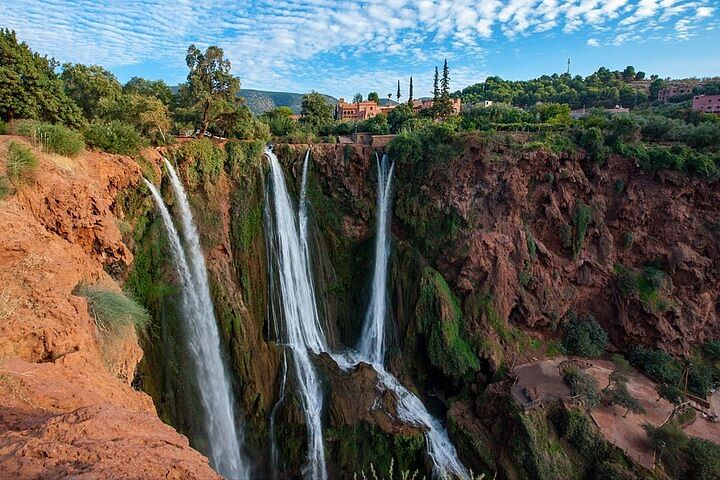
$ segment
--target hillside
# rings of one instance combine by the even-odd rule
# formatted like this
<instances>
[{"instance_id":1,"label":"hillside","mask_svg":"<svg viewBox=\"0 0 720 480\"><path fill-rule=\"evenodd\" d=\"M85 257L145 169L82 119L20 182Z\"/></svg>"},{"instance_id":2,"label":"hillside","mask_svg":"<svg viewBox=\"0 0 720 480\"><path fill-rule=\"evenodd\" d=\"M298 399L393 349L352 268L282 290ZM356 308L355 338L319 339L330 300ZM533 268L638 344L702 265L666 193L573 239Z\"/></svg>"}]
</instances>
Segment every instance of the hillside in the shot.
<instances>
[{"instance_id":1,"label":"hillside","mask_svg":"<svg viewBox=\"0 0 720 480\"><path fill-rule=\"evenodd\" d=\"M245 100L247 105L255 115L259 115L274 108L284 106L290 107L296 114L300 113L303 94L286 92L276 92L248 89L242 89L238 95ZM337 99L330 96L324 95L328 102L333 105L337 104Z\"/></svg>"}]
</instances>

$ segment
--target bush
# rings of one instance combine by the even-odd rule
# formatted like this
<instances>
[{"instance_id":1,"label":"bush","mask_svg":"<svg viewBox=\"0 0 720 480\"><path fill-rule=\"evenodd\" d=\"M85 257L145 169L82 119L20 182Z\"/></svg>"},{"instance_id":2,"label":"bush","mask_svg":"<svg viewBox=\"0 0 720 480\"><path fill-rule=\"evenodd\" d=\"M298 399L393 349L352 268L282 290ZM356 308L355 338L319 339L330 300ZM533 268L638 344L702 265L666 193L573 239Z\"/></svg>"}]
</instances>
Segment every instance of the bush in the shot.
<instances>
[{"instance_id":1,"label":"bush","mask_svg":"<svg viewBox=\"0 0 720 480\"><path fill-rule=\"evenodd\" d=\"M7 134L8 130L8 128L7 123L1 120L0 121L0 135L4 135Z\"/></svg>"},{"instance_id":2,"label":"bush","mask_svg":"<svg viewBox=\"0 0 720 480\"><path fill-rule=\"evenodd\" d=\"M38 162L31 150L28 146L18 142L10 142L8 146L7 157L7 175L12 181L20 183L28 181L32 176L37 168Z\"/></svg>"},{"instance_id":3,"label":"bush","mask_svg":"<svg viewBox=\"0 0 720 480\"><path fill-rule=\"evenodd\" d=\"M601 397L598 385L595 379L591 376L581 371L573 364L563 368L563 381L571 388L573 396L577 396L579 400L589 411L600 405Z\"/></svg>"},{"instance_id":4,"label":"bush","mask_svg":"<svg viewBox=\"0 0 720 480\"><path fill-rule=\"evenodd\" d=\"M592 358L598 357L603 354L608 340L607 334L597 321L591 316L576 317L571 313L570 323L566 329L563 341L563 346L566 351L571 354Z\"/></svg>"},{"instance_id":5,"label":"bush","mask_svg":"<svg viewBox=\"0 0 720 480\"><path fill-rule=\"evenodd\" d=\"M142 147L144 143L142 138L135 128L130 124L119 121L113 121L106 123L92 123L88 125L84 131L84 138L91 147L110 153L125 155L136 155Z\"/></svg>"},{"instance_id":6,"label":"bush","mask_svg":"<svg viewBox=\"0 0 720 480\"><path fill-rule=\"evenodd\" d=\"M632 364L642 369L651 377L662 383L673 385L677 385L680 381L682 374L682 368L679 362L667 353L661 350L650 350L642 347L638 347L630 354L630 360Z\"/></svg>"},{"instance_id":7,"label":"bush","mask_svg":"<svg viewBox=\"0 0 720 480\"><path fill-rule=\"evenodd\" d=\"M8 176L0 175L0 200L2 200L12 193L13 189L11 184L7 177Z\"/></svg>"},{"instance_id":8,"label":"bush","mask_svg":"<svg viewBox=\"0 0 720 480\"><path fill-rule=\"evenodd\" d=\"M84 150L85 145L80 134L76 131L62 125L56 125L48 123L42 123L35 120L19 120L12 123L10 127L10 133L31 138L34 142L38 142L42 148L61 155L70 156L75 156Z\"/></svg>"},{"instance_id":9,"label":"bush","mask_svg":"<svg viewBox=\"0 0 720 480\"><path fill-rule=\"evenodd\" d=\"M720 476L720 445L714 443L704 439L696 438L691 438L689 442L686 450L688 454L688 467L687 478L690 480L717 480Z\"/></svg>"},{"instance_id":10,"label":"bush","mask_svg":"<svg viewBox=\"0 0 720 480\"><path fill-rule=\"evenodd\" d=\"M704 344L703 349L704 356L708 359L712 361L720 361L720 340L712 340L714 341L709 341Z\"/></svg>"},{"instance_id":11,"label":"bush","mask_svg":"<svg viewBox=\"0 0 720 480\"><path fill-rule=\"evenodd\" d=\"M110 335L118 332L127 325L134 325L138 333L144 332L149 324L150 316L147 310L133 299L124 294L102 288L81 283L75 289L72 294L86 298L89 312L92 316L98 328L103 335Z\"/></svg>"},{"instance_id":12,"label":"bush","mask_svg":"<svg viewBox=\"0 0 720 480\"><path fill-rule=\"evenodd\" d=\"M183 144L177 153L178 157L178 163L185 171L190 188L195 188L202 181L211 182L215 182L218 178L223 169L223 165L225 161L225 154L221 149L214 145L211 140L204 138L205 139L196 140Z\"/></svg>"}]
</instances>

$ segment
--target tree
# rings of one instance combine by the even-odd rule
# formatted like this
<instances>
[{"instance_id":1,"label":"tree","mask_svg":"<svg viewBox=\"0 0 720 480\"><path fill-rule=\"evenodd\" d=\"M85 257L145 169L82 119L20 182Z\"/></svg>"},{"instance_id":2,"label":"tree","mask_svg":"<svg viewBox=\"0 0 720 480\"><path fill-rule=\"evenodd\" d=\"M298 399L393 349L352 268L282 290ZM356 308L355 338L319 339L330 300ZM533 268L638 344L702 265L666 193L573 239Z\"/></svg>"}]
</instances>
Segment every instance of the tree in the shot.
<instances>
[{"instance_id":1,"label":"tree","mask_svg":"<svg viewBox=\"0 0 720 480\"><path fill-rule=\"evenodd\" d=\"M642 71L638 71L635 76L635 80L644 80L646 76L646 73Z\"/></svg>"},{"instance_id":2,"label":"tree","mask_svg":"<svg viewBox=\"0 0 720 480\"><path fill-rule=\"evenodd\" d=\"M575 365L568 365L564 367L563 376L563 381L571 388L572 394L578 398L579 402L585 406L589 410L596 408L600 403L600 393L597 383L593 377L581 371Z\"/></svg>"},{"instance_id":3,"label":"tree","mask_svg":"<svg viewBox=\"0 0 720 480\"><path fill-rule=\"evenodd\" d=\"M240 79L230 73L231 67L230 61L224 58L224 51L218 46L209 46L204 53L194 45L190 45L187 52L186 61L189 71L186 83L180 86L179 94L184 104L194 112L196 130L199 137L203 136L212 122L223 114L233 112L239 104L237 94L240 88Z\"/></svg>"},{"instance_id":4,"label":"tree","mask_svg":"<svg viewBox=\"0 0 720 480\"><path fill-rule=\"evenodd\" d=\"M292 119L293 111L290 107L284 106L282 107L277 107L274 109L263 113L260 117L260 119L268 124L273 135L280 136L288 135L293 130L295 123Z\"/></svg>"},{"instance_id":5,"label":"tree","mask_svg":"<svg viewBox=\"0 0 720 480\"><path fill-rule=\"evenodd\" d=\"M401 104L396 107L388 112L387 119L391 133L397 133L405 122L414 116L412 108L409 104Z\"/></svg>"},{"instance_id":6,"label":"tree","mask_svg":"<svg viewBox=\"0 0 720 480\"><path fill-rule=\"evenodd\" d=\"M157 97L133 93L121 95L110 102L102 101L102 108L105 113L104 117L109 120L115 120L131 125L144 136L151 139L160 139L165 142L167 133L170 127L170 123L168 107Z\"/></svg>"},{"instance_id":7,"label":"tree","mask_svg":"<svg viewBox=\"0 0 720 480\"><path fill-rule=\"evenodd\" d=\"M400 102L401 95L400 82L398 79L397 84L396 101Z\"/></svg>"},{"instance_id":8,"label":"tree","mask_svg":"<svg viewBox=\"0 0 720 480\"><path fill-rule=\"evenodd\" d=\"M606 333L596 320L591 316L576 317L570 314L570 323L566 329L563 341L563 346L568 353L592 358L598 357L604 352L608 338Z\"/></svg>"},{"instance_id":9,"label":"tree","mask_svg":"<svg viewBox=\"0 0 720 480\"><path fill-rule=\"evenodd\" d=\"M603 390L603 392L607 391L614 383L616 385L621 384L626 384L628 380L628 374L630 370L630 365L629 361L619 354L613 354L612 359L614 366L614 370L610 373L607 386Z\"/></svg>"},{"instance_id":10,"label":"tree","mask_svg":"<svg viewBox=\"0 0 720 480\"><path fill-rule=\"evenodd\" d=\"M627 388L626 384L620 383L615 385L607 391L610 400L609 405L616 404L626 409L624 417L627 417L627 414L631 412L639 414L646 412L640 401L633 397Z\"/></svg>"},{"instance_id":11,"label":"tree","mask_svg":"<svg viewBox=\"0 0 720 480\"><path fill-rule=\"evenodd\" d=\"M123 93L128 94L137 94L154 97L160 100L165 105L169 106L173 99L173 93L169 86L162 80L149 80L135 76L130 79L123 87Z\"/></svg>"},{"instance_id":12,"label":"tree","mask_svg":"<svg viewBox=\"0 0 720 480\"><path fill-rule=\"evenodd\" d=\"M66 93L83 111L86 118L90 120L104 118L106 114L105 107L117 99L122 94L122 86L112 73L97 65L88 66L81 64L74 64L66 63L60 76Z\"/></svg>"},{"instance_id":13,"label":"tree","mask_svg":"<svg viewBox=\"0 0 720 480\"><path fill-rule=\"evenodd\" d=\"M688 454L688 473L687 478L694 480L717 480L720 476L720 445L704 439L696 438L691 438L689 442L686 450Z\"/></svg>"},{"instance_id":14,"label":"tree","mask_svg":"<svg viewBox=\"0 0 720 480\"><path fill-rule=\"evenodd\" d=\"M11 120L18 118L36 119L53 123L61 123L74 127L81 127L85 122L81 110L65 93L62 82L54 72L57 65L56 60L33 53L27 44L18 42L15 32L7 29L0 29L0 119Z\"/></svg>"},{"instance_id":15,"label":"tree","mask_svg":"<svg viewBox=\"0 0 720 480\"><path fill-rule=\"evenodd\" d=\"M673 422L669 422L659 427L656 427L650 424L644 424L643 426L650 444L655 450L657 454L657 462L660 463L665 460L663 463L671 469L676 475L684 469L685 460L683 451L688 447L689 440L686 434Z\"/></svg>"},{"instance_id":16,"label":"tree","mask_svg":"<svg viewBox=\"0 0 720 480\"><path fill-rule=\"evenodd\" d=\"M623 71L621 75L622 75L622 79L627 82L635 79L636 71L634 67L632 66L627 66Z\"/></svg>"},{"instance_id":17,"label":"tree","mask_svg":"<svg viewBox=\"0 0 720 480\"><path fill-rule=\"evenodd\" d=\"M433 88L433 99L434 103L439 101L440 96L439 81L439 72L437 67L436 65L435 70Z\"/></svg>"},{"instance_id":18,"label":"tree","mask_svg":"<svg viewBox=\"0 0 720 480\"><path fill-rule=\"evenodd\" d=\"M672 403L676 407L680 405L685 399L685 395L683 391L676 386L675 386L662 383L657 385L656 390L658 394L657 402L662 398Z\"/></svg>"},{"instance_id":19,"label":"tree","mask_svg":"<svg viewBox=\"0 0 720 480\"><path fill-rule=\"evenodd\" d=\"M408 103L412 103L413 99L413 79L411 75L409 83L409 90Z\"/></svg>"},{"instance_id":20,"label":"tree","mask_svg":"<svg viewBox=\"0 0 720 480\"><path fill-rule=\"evenodd\" d=\"M380 99L378 93L373 91L368 94L367 99L368 101L372 101L378 103L379 105Z\"/></svg>"},{"instance_id":21,"label":"tree","mask_svg":"<svg viewBox=\"0 0 720 480\"><path fill-rule=\"evenodd\" d=\"M449 69L447 61L445 59L442 76L440 82L440 87L439 100L433 105L435 109L435 113L438 117L445 118L451 115L453 111L452 101L450 97L449 85L450 85Z\"/></svg>"},{"instance_id":22,"label":"tree","mask_svg":"<svg viewBox=\"0 0 720 480\"><path fill-rule=\"evenodd\" d=\"M353 103L358 104L362 102L363 102L363 97L361 93L356 93L353 98Z\"/></svg>"},{"instance_id":23,"label":"tree","mask_svg":"<svg viewBox=\"0 0 720 480\"><path fill-rule=\"evenodd\" d=\"M332 108L324 96L314 91L303 96L301 106L301 121L314 129L316 129L331 122L332 120Z\"/></svg>"}]
</instances>

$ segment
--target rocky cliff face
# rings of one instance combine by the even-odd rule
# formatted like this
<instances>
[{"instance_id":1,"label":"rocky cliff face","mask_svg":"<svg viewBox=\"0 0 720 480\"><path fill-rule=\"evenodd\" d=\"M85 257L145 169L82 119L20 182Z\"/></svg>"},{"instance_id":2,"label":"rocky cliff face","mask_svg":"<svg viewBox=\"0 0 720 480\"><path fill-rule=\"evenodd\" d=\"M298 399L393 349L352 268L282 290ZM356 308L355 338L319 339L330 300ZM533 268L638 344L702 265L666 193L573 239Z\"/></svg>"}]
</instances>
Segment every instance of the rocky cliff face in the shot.
<instances>
[{"instance_id":1,"label":"rocky cliff face","mask_svg":"<svg viewBox=\"0 0 720 480\"><path fill-rule=\"evenodd\" d=\"M109 273L120 274L134 259L122 237L123 213L115 199L121 191L139 182L139 167L129 158L88 152L74 159L34 151L40 162L36 178L0 203L0 227L4 233L0 248L0 294L2 305L0 323L0 463L3 478L170 478L217 478L204 457L190 448L187 439L160 421L149 396L130 387L135 368L143 354L132 326L110 341L99 335L84 298L73 295L73 288L82 281L100 283L111 289L121 288ZM10 137L0 137L0 150L7 148Z\"/></svg>"}]
</instances>

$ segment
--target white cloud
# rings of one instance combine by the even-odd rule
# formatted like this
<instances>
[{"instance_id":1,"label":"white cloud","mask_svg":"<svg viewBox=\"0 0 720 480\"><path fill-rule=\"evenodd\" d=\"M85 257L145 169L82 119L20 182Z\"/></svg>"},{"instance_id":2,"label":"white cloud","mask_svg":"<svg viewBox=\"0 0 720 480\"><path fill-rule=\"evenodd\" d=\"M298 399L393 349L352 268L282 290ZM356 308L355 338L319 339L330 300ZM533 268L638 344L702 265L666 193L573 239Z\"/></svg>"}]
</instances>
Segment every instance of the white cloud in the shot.
<instances>
[{"instance_id":1,"label":"white cloud","mask_svg":"<svg viewBox=\"0 0 720 480\"><path fill-rule=\"evenodd\" d=\"M372 71L385 61L399 71L426 71L446 57L458 61L460 65L474 65L477 73L489 44L499 39L585 30L593 31L588 46L644 40L644 32L660 31L674 39L686 39L708 26L716 12L710 0L328 0L254 0L250 1L186 0L171 4L158 0L119 2L112 0L25 0L0 2L0 18L34 49L64 61L104 64L107 68L154 62L182 67L185 49L192 42L202 47L215 43L223 47L247 87L305 89L310 83L318 88L329 88L337 82L329 74L356 74L352 65Z\"/></svg>"}]
</instances>

